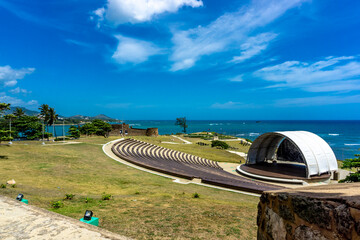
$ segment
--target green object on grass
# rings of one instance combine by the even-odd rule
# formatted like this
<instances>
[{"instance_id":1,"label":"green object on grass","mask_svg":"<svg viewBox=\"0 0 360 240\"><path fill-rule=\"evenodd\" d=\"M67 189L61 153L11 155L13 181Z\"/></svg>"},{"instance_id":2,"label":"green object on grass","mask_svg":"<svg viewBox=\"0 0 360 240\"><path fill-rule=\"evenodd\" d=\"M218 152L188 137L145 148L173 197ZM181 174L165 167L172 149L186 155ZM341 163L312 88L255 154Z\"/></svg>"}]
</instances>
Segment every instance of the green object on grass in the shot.
<instances>
[{"instance_id":1,"label":"green object on grass","mask_svg":"<svg viewBox=\"0 0 360 240\"><path fill-rule=\"evenodd\" d=\"M28 200L27 199L23 199L20 201L26 204L28 204Z\"/></svg>"},{"instance_id":2,"label":"green object on grass","mask_svg":"<svg viewBox=\"0 0 360 240\"><path fill-rule=\"evenodd\" d=\"M86 223L96 226L100 225L99 224L99 218L93 217L92 216L91 220L84 220L84 218L81 218L80 221Z\"/></svg>"}]
</instances>

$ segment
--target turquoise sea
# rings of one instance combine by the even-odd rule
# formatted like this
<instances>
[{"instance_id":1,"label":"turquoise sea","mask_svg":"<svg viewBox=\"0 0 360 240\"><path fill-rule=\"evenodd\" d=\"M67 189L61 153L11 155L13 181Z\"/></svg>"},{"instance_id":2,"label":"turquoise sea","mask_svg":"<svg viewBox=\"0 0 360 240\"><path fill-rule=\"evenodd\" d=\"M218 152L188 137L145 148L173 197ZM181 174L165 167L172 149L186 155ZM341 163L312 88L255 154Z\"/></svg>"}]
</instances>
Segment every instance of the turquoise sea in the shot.
<instances>
[{"instance_id":1,"label":"turquoise sea","mask_svg":"<svg viewBox=\"0 0 360 240\"><path fill-rule=\"evenodd\" d=\"M246 138L253 140L263 133L275 131L290 131L300 130L309 131L319 135L321 137L331 146L337 158L341 160L348 158L353 158L355 153L360 153L360 121L252 121L230 120L188 120L188 132L211 131ZM124 121L135 128L139 128L158 127L160 134L174 134L183 130L178 126L174 126L175 120L128 120ZM57 126L56 129L57 135L62 135L62 126ZM67 132L69 126L65 126L65 132Z\"/></svg>"}]
</instances>

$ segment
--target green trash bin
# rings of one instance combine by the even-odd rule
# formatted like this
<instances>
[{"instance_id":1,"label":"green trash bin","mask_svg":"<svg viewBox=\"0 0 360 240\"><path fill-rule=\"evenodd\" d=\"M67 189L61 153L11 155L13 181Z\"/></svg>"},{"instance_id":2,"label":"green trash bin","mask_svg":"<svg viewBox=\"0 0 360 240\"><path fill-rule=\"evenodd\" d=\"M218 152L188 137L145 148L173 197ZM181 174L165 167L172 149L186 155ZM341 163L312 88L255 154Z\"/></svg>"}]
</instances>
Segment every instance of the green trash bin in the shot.
<instances>
[{"instance_id":1,"label":"green trash bin","mask_svg":"<svg viewBox=\"0 0 360 240\"><path fill-rule=\"evenodd\" d=\"M92 216L91 220L86 220L83 218L80 219L81 222L87 223L92 225L97 226L99 225L99 218L93 217Z\"/></svg>"}]
</instances>

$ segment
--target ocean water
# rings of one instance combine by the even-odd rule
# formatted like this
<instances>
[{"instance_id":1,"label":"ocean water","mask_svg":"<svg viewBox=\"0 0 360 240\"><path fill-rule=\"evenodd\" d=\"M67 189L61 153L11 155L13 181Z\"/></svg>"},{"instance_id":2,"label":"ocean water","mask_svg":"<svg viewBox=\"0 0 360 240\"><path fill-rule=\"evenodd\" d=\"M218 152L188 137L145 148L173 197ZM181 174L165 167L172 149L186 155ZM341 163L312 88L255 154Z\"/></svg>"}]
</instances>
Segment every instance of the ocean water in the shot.
<instances>
[{"instance_id":1,"label":"ocean water","mask_svg":"<svg viewBox=\"0 0 360 240\"><path fill-rule=\"evenodd\" d=\"M267 132L280 131L293 131L300 130L313 132L323 138L331 147L339 160L343 160L347 158L353 158L355 153L360 153L360 121L259 121L261 122L253 121L226 120L218 121L212 120L206 121L202 120L190 121L188 123L187 132L212 131L220 133L254 140L260 135ZM154 127L159 128L159 134L174 134L183 130L178 126L176 126L174 120L129 120L125 122L136 128L143 128ZM62 135L62 126L57 126L56 131L58 135ZM67 133L69 126L65 126L65 132Z\"/></svg>"}]
</instances>

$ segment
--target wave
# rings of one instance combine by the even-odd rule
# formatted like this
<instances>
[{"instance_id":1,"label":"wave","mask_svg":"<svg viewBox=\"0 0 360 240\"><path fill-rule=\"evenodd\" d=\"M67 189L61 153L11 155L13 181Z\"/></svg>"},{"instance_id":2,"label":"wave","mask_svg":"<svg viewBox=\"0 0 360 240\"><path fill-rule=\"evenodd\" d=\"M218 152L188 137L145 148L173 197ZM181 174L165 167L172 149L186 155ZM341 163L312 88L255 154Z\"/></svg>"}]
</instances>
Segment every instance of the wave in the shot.
<instances>
[{"instance_id":1,"label":"wave","mask_svg":"<svg viewBox=\"0 0 360 240\"><path fill-rule=\"evenodd\" d=\"M245 136L245 134L236 134L236 136Z\"/></svg>"},{"instance_id":2,"label":"wave","mask_svg":"<svg viewBox=\"0 0 360 240\"><path fill-rule=\"evenodd\" d=\"M249 133L249 136L256 136L260 135L260 133Z\"/></svg>"},{"instance_id":3,"label":"wave","mask_svg":"<svg viewBox=\"0 0 360 240\"><path fill-rule=\"evenodd\" d=\"M129 124L129 126L141 126L141 124Z\"/></svg>"},{"instance_id":4,"label":"wave","mask_svg":"<svg viewBox=\"0 0 360 240\"><path fill-rule=\"evenodd\" d=\"M339 136L341 134L334 133L330 133L327 135L332 136Z\"/></svg>"},{"instance_id":5,"label":"wave","mask_svg":"<svg viewBox=\"0 0 360 240\"><path fill-rule=\"evenodd\" d=\"M360 143L355 143L357 144L345 144L343 145L350 146L360 146Z\"/></svg>"}]
</instances>

